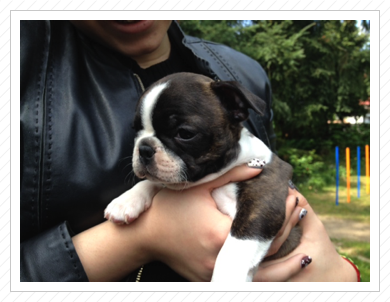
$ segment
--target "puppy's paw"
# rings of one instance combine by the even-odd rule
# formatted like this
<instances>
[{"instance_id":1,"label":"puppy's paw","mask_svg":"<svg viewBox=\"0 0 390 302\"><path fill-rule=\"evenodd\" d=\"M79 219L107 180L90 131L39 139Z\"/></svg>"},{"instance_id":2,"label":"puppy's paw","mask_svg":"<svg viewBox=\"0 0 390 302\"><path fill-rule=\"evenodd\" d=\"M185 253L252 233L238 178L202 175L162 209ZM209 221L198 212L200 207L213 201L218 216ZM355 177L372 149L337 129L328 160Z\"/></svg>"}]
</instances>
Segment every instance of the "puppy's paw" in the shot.
<instances>
[{"instance_id":1,"label":"puppy's paw","mask_svg":"<svg viewBox=\"0 0 390 302\"><path fill-rule=\"evenodd\" d=\"M107 207L104 212L104 218L113 222L117 224L128 224L135 220L136 218L150 206L151 200L148 200L147 196L138 190L131 189L112 201Z\"/></svg>"}]
</instances>

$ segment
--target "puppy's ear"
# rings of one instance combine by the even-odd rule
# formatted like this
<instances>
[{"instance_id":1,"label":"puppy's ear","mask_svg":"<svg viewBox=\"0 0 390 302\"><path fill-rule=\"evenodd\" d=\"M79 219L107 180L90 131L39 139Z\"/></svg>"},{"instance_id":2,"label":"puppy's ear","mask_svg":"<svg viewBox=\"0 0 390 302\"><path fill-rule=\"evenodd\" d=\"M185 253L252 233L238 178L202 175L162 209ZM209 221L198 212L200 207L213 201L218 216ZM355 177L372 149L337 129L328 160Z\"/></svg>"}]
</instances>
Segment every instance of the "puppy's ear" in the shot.
<instances>
[{"instance_id":1,"label":"puppy's ear","mask_svg":"<svg viewBox=\"0 0 390 302\"><path fill-rule=\"evenodd\" d=\"M239 83L231 81L223 81L219 82L212 82L210 86L213 91L217 96L220 100L223 105L228 111L234 121L239 122L245 121L249 115L249 108L253 109L257 114L263 115L266 108L266 103L260 98L252 93Z\"/></svg>"}]
</instances>

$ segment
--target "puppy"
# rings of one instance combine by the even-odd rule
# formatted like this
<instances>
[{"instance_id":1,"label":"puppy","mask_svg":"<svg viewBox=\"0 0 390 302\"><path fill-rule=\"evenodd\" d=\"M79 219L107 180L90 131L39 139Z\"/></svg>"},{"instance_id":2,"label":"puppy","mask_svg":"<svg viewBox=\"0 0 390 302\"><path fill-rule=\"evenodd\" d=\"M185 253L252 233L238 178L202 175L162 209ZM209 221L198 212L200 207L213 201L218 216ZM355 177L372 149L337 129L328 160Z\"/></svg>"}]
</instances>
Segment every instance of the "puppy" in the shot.
<instances>
[{"instance_id":1,"label":"puppy","mask_svg":"<svg viewBox=\"0 0 390 302\"><path fill-rule=\"evenodd\" d=\"M266 106L265 102L236 82L216 82L207 77L189 73L180 73L165 77L151 86L142 96L138 104L134 122L134 126L137 132L133 154L133 169L137 177L145 180L138 183L131 189L112 201L105 210L105 218L119 224L131 222L150 206L154 195L164 187L177 190L184 189L214 180L234 167L246 163L263 169L259 176L244 182L228 184L213 191L212 195L220 211L230 216L233 220L231 230L217 258L211 282L223 281L234 282L252 281L259 264L265 257L275 236L281 228L285 218L285 203L288 193L288 182L292 176L292 167L273 154L263 142L255 137L240 124L248 118L250 108L261 115ZM299 230L294 230L274 258L286 255L299 244L300 236Z\"/></svg>"}]
</instances>

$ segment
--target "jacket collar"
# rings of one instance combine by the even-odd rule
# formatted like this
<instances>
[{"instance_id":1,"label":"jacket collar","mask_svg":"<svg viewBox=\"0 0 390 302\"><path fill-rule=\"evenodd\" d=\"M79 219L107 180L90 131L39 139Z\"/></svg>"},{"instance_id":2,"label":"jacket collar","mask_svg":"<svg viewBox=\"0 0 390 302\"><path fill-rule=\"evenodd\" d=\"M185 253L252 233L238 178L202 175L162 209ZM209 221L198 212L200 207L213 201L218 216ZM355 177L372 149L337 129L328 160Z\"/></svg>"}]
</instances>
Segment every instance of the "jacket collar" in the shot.
<instances>
[{"instance_id":1,"label":"jacket collar","mask_svg":"<svg viewBox=\"0 0 390 302\"><path fill-rule=\"evenodd\" d=\"M218 76L210 66L210 64L207 59L204 55L204 52L200 51L192 45L199 45L203 40L199 38L190 36L185 34L177 21L173 21L168 31L169 36L172 42L177 44L175 45L183 48L181 49L188 52L194 57L195 68L197 72L209 77L213 78L215 80L219 80Z\"/></svg>"}]
</instances>

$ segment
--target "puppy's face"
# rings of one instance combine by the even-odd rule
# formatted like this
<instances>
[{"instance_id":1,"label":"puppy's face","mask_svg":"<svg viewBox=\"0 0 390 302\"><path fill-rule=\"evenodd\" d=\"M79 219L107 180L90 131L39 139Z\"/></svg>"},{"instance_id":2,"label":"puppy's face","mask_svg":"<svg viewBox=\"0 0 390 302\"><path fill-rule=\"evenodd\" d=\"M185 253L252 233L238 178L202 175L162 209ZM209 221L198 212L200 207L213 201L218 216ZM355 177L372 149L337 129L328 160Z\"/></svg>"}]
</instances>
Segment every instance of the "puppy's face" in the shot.
<instances>
[{"instance_id":1,"label":"puppy's face","mask_svg":"<svg viewBox=\"0 0 390 302\"><path fill-rule=\"evenodd\" d=\"M217 83L206 77L187 73L181 73L164 78L150 87L141 98L139 102L134 122L134 128L138 131L133 154L133 168L136 175L140 178L147 178L152 181L169 184L179 184L189 182L195 182L207 175L220 170L237 157L239 150L238 140L239 142L241 127L240 122L248 116L247 106L233 104L236 100L227 100L224 95L233 95L226 85Z\"/></svg>"}]
</instances>

